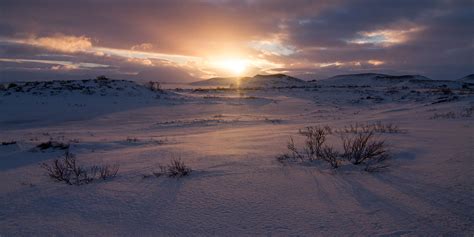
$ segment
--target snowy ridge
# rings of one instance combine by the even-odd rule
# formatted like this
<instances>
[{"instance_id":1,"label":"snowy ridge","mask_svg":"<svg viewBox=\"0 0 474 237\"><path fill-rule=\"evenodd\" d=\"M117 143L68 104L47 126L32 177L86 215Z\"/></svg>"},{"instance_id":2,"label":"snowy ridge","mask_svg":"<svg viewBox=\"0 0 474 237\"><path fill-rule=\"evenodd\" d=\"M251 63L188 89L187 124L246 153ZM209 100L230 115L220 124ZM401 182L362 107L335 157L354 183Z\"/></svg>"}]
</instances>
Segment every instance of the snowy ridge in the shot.
<instances>
[{"instance_id":1,"label":"snowy ridge","mask_svg":"<svg viewBox=\"0 0 474 237\"><path fill-rule=\"evenodd\" d=\"M365 73L363 74L355 74L339 75L323 80L316 82L319 84L328 85L349 86L347 85L368 86L391 86L402 83L411 82L429 81L430 79L426 77L418 75L409 75L395 76L383 74L371 73Z\"/></svg>"},{"instance_id":2,"label":"snowy ridge","mask_svg":"<svg viewBox=\"0 0 474 237\"><path fill-rule=\"evenodd\" d=\"M469 74L471 75L468 75L462 78L458 79L458 81L462 81L461 82L474 84L474 74Z\"/></svg>"},{"instance_id":3,"label":"snowy ridge","mask_svg":"<svg viewBox=\"0 0 474 237\"><path fill-rule=\"evenodd\" d=\"M0 126L9 124L8 129L14 124L22 126L27 123L30 126L37 126L47 124L53 124L59 122L80 119L87 119L110 113L139 108L152 105L162 105L170 103L176 103L182 97L170 91L153 91L145 86L136 83L132 81L104 79L86 80L49 81L33 82L16 82L0 84L0 107L4 115L0 119ZM17 114L29 114L25 119L19 119ZM36 111L30 115L29 111Z\"/></svg>"},{"instance_id":4,"label":"snowy ridge","mask_svg":"<svg viewBox=\"0 0 474 237\"><path fill-rule=\"evenodd\" d=\"M346 86L379 87L399 87L422 88L433 88L446 87L454 89L461 88L465 83L461 81L443 80L433 80L424 76L420 75L405 75L397 76L384 74L372 73L366 73L362 74L351 74L334 76L327 79L316 81L311 81L319 85L330 86Z\"/></svg>"},{"instance_id":5,"label":"snowy ridge","mask_svg":"<svg viewBox=\"0 0 474 237\"><path fill-rule=\"evenodd\" d=\"M70 80L62 81L58 80L50 81L15 82L3 84L0 84L0 94L9 95L14 93L17 94L26 94L39 96L56 95L82 95L105 96L135 96L154 95L157 93L144 86L131 81L122 80L100 79L91 79L87 80Z\"/></svg>"}]
</instances>

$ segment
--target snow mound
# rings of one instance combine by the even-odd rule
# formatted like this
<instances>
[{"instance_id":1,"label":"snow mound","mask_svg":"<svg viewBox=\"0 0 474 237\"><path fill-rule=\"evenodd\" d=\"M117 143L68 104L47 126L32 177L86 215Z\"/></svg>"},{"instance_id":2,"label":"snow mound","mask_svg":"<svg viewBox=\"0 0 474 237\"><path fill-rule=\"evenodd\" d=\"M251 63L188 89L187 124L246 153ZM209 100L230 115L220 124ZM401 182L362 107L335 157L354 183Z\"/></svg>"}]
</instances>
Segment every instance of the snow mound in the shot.
<instances>
[{"instance_id":1,"label":"snow mound","mask_svg":"<svg viewBox=\"0 0 474 237\"><path fill-rule=\"evenodd\" d=\"M237 78L239 77L221 78L212 78L207 80L190 83L191 85L196 86L201 86L216 87L221 86L239 88L270 88L293 87L299 87L308 85L308 82L300 79L283 74L272 74L270 75L257 75L253 77L245 77Z\"/></svg>"},{"instance_id":2,"label":"snow mound","mask_svg":"<svg viewBox=\"0 0 474 237\"><path fill-rule=\"evenodd\" d=\"M0 92L5 95L16 94L24 94L38 96L72 95L79 95L112 96L135 96L133 97L148 95L154 95L157 93L144 86L131 81L122 80L100 79L90 79L86 80L64 80L42 81L16 82L0 84Z\"/></svg>"}]
</instances>

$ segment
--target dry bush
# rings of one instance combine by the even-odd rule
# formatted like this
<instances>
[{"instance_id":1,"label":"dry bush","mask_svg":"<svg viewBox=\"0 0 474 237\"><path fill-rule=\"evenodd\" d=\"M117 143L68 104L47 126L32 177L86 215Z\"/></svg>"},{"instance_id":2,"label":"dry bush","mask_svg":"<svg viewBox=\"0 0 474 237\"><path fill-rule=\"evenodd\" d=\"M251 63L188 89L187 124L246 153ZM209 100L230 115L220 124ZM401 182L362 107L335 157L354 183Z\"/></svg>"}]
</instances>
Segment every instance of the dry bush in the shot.
<instances>
[{"instance_id":1,"label":"dry bush","mask_svg":"<svg viewBox=\"0 0 474 237\"><path fill-rule=\"evenodd\" d=\"M17 141L12 140L10 141L5 141L0 143L2 146L6 146L13 145L17 143Z\"/></svg>"},{"instance_id":2,"label":"dry bush","mask_svg":"<svg viewBox=\"0 0 474 237\"><path fill-rule=\"evenodd\" d=\"M146 86L148 88L152 91L157 92L162 91L161 84L159 82L153 81L149 81Z\"/></svg>"},{"instance_id":3,"label":"dry bush","mask_svg":"<svg viewBox=\"0 0 474 237\"><path fill-rule=\"evenodd\" d=\"M105 180L116 176L119 169L119 165L111 166L107 165L103 166L99 166L97 165L89 167L79 166L74 155L68 151L66 151L62 159L55 159L51 164L43 163L41 165L42 168L45 169L49 177L59 182L63 182L70 185L78 185L87 184L97 179L101 179Z\"/></svg>"},{"instance_id":4,"label":"dry bush","mask_svg":"<svg viewBox=\"0 0 474 237\"><path fill-rule=\"evenodd\" d=\"M128 136L125 141L131 143L135 143L140 141L137 137L129 136Z\"/></svg>"},{"instance_id":5,"label":"dry bush","mask_svg":"<svg viewBox=\"0 0 474 237\"><path fill-rule=\"evenodd\" d=\"M429 119L456 119L456 117L457 117L455 113L451 111L452 112L442 113L436 113Z\"/></svg>"},{"instance_id":6,"label":"dry bush","mask_svg":"<svg viewBox=\"0 0 474 237\"><path fill-rule=\"evenodd\" d=\"M328 162L331 166L331 167L335 169L339 167L339 152L336 151L333 147L325 146L321 149L320 157L322 160Z\"/></svg>"},{"instance_id":7,"label":"dry bush","mask_svg":"<svg viewBox=\"0 0 474 237\"><path fill-rule=\"evenodd\" d=\"M192 169L188 167L184 164L184 162L179 159L173 159L171 162L171 164L167 166L167 173L169 177L181 177L189 175L192 171Z\"/></svg>"},{"instance_id":8,"label":"dry bush","mask_svg":"<svg viewBox=\"0 0 474 237\"><path fill-rule=\"evenodd\" d=\"M285 153L276 157L277 160L282 163L290 161L295 161L299 160L302 161L305 159L304 155L299 152L294 141L292 136L290 136L289 140L287 143L287 150L289 150Z\"/></svg>"},{"instance_id":9,"label":"dry bush","mask_svg":"<svg viewBox=\"0 0 474 237\"><path fill-rule=\"evenodd\" d=\"M343 156L349 161L356 165L364 163L369 164L379 163L385 160L389 157L389 152L386 147L385 141L381 140L376 140L372 131L367 133L359 133L352 137L348 135L342 135L341 138L343 142L343 147L344 151Z\"/></svg>"},{"instance_id":10,"label":"dry bush","mask_svg":"<svg viewBox=\"0 0 474 237\"><path fill-rule=\"evenodd\" d=\"M401 132L401 130L398 126L398 125L391 123L383 123L380 121L378 121L374 123L368 123L364 124L360 123L356 123L346 126L341 130L336 131L339 133L367 133L371 132L382 133L397 133Z\"/></svg>"},{"instance_id":11,"label":"dry bush","mask_svg":"<svg viewBox=\"0 0 474 237\"><path fill-rule=\"evenodd\" d=\"M298 159L302 160L304 159L303 155L301 155L296 146L292 137L290 135L289 143L288 141L287 148L290 153L289 153L291 158L295 160Z\"/></svg>"},{"instance_id":12,"label":"dry bush","mask_svg":"<svg viewBox=\"0 0 474 237\"><path fill-rule=\"evenodd\" d=\"M472 117L472 116L474 112L474 106L470 106L472 107L465 108L461 111L460 116L463 117Z\"/></svg>"},{"instance_id":13,"label":"dry bush","mask_svg":"<svg viewBox=\"0 0 474 237\"><path fill-rule=\"evenodd\" d=\"M68 149L70 145L66 143L59 142L50 140L51 141L40 143L35 147L41 150L52 149L57 149L64 150Z\"/></svg>"},{"instance_id":14,"label":"dry bush","mask_svg":"<svg viewBox=\"0 0 474 237\"><path fill-rule=\"evenodd\" d=\"M382 133L396 133L401 132L401 131L398 126L398 125L391 123L385 123L385 124L379 121L378 121L373 124L368 124L369 130L370 131Z\"/></svg>"},{"instance_id":15,"label":"dry bush","mask_svg":"<svg viewBox=\"0 0 474 237\"><path fill-rule=\"evenodd\" d=\"M95 175L93 176L100 179L105 180L116 176L118 172L119 168L119 166L118 165L114 165L110 166L111 165L107 165L103 166L93 166L89 168L91 169L93 174L97 174L97 176Z\"/></svg>"},{"instance_id":16,"label":"dry bush","mask_svg":"<svg viewBox=\"0 0 474 237\"><path fill-rule=\"evenodd\" d=\"M333 131L329 126L323 127L313 126L315 127L307 127L303 130L299 130L299 134L300 134L306 137L305 144L303 148L303 152L300 152L296 146L292 137L290 137L287 147L288 152L282 155L277 156L277 160L281 162L292 161L300 161L302 162L307 161L311 162L317 160L321 160L327 162L334 168L339 168L339 153L332 147L325 145L326 138L326 134Z\"/></svg>"},{"instance_id":17,"label":"dry bush","mask_svg":"<svg viewBox=\"0 0 474 237\"><path fill-rule=\"evenodd\" d=\"M110 79L104 75L100 75L96 77L96 80L102 81L106 81Z\"/></svg>"},{"instance_id":18,"label":"dry bush","mask_svg":"<svg viewBox=\"0 0 474 237\"><path fill-rule=\"evenodd\" d=\"M325 129L317 126L313 126L315 127L307 127L303 130L298 131L300 134L306 137L304 150L307 156L307 157L310 161L319 159L321 155L321 151L324 143L326 140L326 133L327 133Z\"/></svg>"},{"instance_id":19,"label":"dry bush","mask_svg":"<svg viewBox=\"0 0 474 237\"><path fill-rule=\"evenodd\" d=\"M159 167L160 171L152 172L152 174L150 175L143 175L143 178L148 178L153 176L157 177L157 178L162 176L165 175L169 177L175 177L179 178L181 177L188 176L192 171L192 169L186 165L185 164L180 158L176 159L177 158L173 158L170 163L171 164L165 165L160 165Z\"/></svg>"},{"instance_id":20,"label":"dry bush","mask_svg":"<svg viewBox=\"0 0 474 237\"><path fill-rule=\"evenodd\" d=\"M333 129L325 127L308 127L298 132L306 138L302 153L297 147L291 136L287 146L287 153L276 157L279 162L298 161L302 162L309 161L321 160L328 163L334 169L338 168L344 160L355 165L366 164L365 170L371 172L388 166L383 162L389 158L389 153L385 141L376 139L374 135L375 131L384 131L388 132L391 129L398 129L398 127L392 127L392 125L385 125L375 124L368 126L363 126L356 124L345 128L349 132L345 132L341 133L341 137L343 148L343 154L332 147L325 144L326 140L326 136Z\"/></svg>"}]
</instances>

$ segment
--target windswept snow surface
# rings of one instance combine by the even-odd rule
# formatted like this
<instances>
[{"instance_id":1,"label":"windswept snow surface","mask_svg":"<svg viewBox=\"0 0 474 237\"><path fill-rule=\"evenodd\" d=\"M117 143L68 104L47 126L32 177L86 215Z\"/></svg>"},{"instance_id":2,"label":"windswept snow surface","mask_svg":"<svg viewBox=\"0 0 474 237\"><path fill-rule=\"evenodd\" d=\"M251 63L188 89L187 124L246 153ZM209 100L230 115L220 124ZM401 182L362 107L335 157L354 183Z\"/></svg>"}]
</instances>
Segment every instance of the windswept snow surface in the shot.
<instances>
[{"instance_id":1,"label":"windswept snow surface","mask_svg":"<svg viewBox=\"0 0 474 237\"><path fill-rule=\"evenodd\" d=\"M0 88L0 142L17 141L16 145L0 145L0 236L289 236L413 236L472 236L474 232L474 161L474 91L470 89L452 89L327 86L250 90L189 90L152 92L139 85L127 81L95 82L70 81L67 85L79 85L80 89L74 90L62 85L44 88L38 85ZM298 135L298 129L314 125L327 125L337 129L356 122L363 123L376 121L397 124L403 132L377 135L387 141L393 155L388 169L378 173L369 173L356 169L332 169L324 165L281 164L274 158L286 151L286 143L291 135L300 146L303 138ZM54 150L36 151L33 147L51 139L71 144L70 150L82 165L117 164L121 166L116 178L80 186L72 186L52 181L38 164L63 156L64 151ZM166 164L174 157L178 157L194 170L191 175L183 178L153 177L144 180L143 176L159 170L159 164ZM329 143L339 144L337 136L329 137ZM91 85L88 91L82 84Z\"/></svg>"}]
</instances>

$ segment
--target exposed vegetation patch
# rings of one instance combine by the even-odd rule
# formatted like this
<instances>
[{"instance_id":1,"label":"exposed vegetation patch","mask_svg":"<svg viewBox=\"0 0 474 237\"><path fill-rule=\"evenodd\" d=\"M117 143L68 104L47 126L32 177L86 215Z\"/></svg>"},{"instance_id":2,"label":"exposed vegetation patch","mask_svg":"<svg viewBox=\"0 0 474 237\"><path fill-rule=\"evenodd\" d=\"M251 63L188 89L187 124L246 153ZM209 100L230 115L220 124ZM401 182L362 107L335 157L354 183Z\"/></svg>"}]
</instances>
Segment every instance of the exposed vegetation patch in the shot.
<instances>
[{"instance_id":1,"label":"exposed vegetation patch","mask_svg":"<svg viewBox=\"0 0 474 237\"><path fill-rule=\"evenodd\" d=\"M391 123L383 123L380 121L376 121L378 122L370 123L356 123L345 126L344 127L343 129L337 129L333 131L336 133L367 133L371 132L376 133L399 133L403 131L398 127L398 125ZM329 127L329 131L331 131Z\"/></svg>"},{"instance_id":2,"label":"exposed vegetation patch","mask_svg":"<svg viewBox=\"0 0 474 237\"><path fill-rule=\"evenodd\" d=\"M162 88L160 83L155 81L149 81L146 85L147 88L154 92L162 92Z\"/></svg>"},{"instance_id":3,"label":"exposed vegetation patch","mask_svg":"<svg viewBox=\"0 0 474 237\"><path fill-rule=\"evenodd\" d=\"M342 153L330 145L326 144L326 140L327 136L333 134L333 130L327 126L323 127L316 126L308 127L299 131L299 134L305 137L304 145L302 149L298 148L291 136L287 144L287 152L277 157L278 162L313 162L322 161L329 164L334 169L338 168L343 164L363 165L365 171L371 172L388 167L387 161L390 157L390 153L384 140L377 139L374 134L376 129L373 126L363 130L356 129L352 132L342 133L339 135L343 149Z\"/></svg>"},{"instance_id":4,"label":"exposed vegetation patch","mask_svg":"<svg viewBox=\"0 0 474 237\"><path fill-rule=\"evenodd\" d=\"M190 175L193 170L189 167L179 158L173 158L170 163L171 164L165 165L160 165L159 167L159 171L155 171L151 174L143 175L143 178L156 177L166 176L169 177L174 177L178 178Z\"/></svg>"},{"instance_id":5,"label":"exposed vegetation patch","mask_svg":"<svg viewBox=\"0 0 474 237\"><path fill-rule=\"evenodd\" d=\"M61 150L65 150L69 148L71 144L59 142L58 141L54 141L50 140L51 141L44 142L37 145L36 148L40 150L55 149Z\"/></svg>"},{"instance_id":6,"label":"exposed vegetation patch","mask_svg":"<svg viewBox=\"0 0 474 237\"><path fill-rule=\"evenodd\" d=\"M373 131L354 134L352 137L346 136L340 136L343 142L343 146L344 152L341 156L356 165L364 164L366 165L365 170L368 171L374 171L378 169L387 167L387 165L382 163L390 157L389 152L386 145L384 140L375 139Z\"/></svg>"},{"instance_id":7,"label":"exposed vegetation patch","mask_svg":"<svg viewBox=\"0 0 474 237\"><path fill-rule=\"evenodd\" d=\"M86 167L79 165L74 155L68 151L66 151L63 158L53 160L50 164L46 163L42 163L41 166L46 172L49 177L54 180L59 182L63 182L69 185L80 185L87 184L99 179L105 180L110 179L116 176L120 167L117 165L112 166L108 165L97 165Z\"/></svg>"},{"instance_id":8,"label":"exposed vegetation patch","mask_svg":"<svg viewBox=\"0 0 474 237\"><path fill-rule=\"evenodd\" d=\"M443 113L436 113L429 119L447 119L466 118L470 118L473 116L474 110L474 106L470 106L461 110L459 113L456 113L452 111L447 112Z\"/></svg>"},{"instance_id":9,"label":"exposed vegetation patch","mask_svg":"<svg viewBox=\"0 0 474 237\"><path fill-rule=\"evenodd\" d=\"M0 143L2 146L7 146L17 144L17 141L12 141L14 140L10 141L4 141Z\"/></svg>"}]
</instances>

